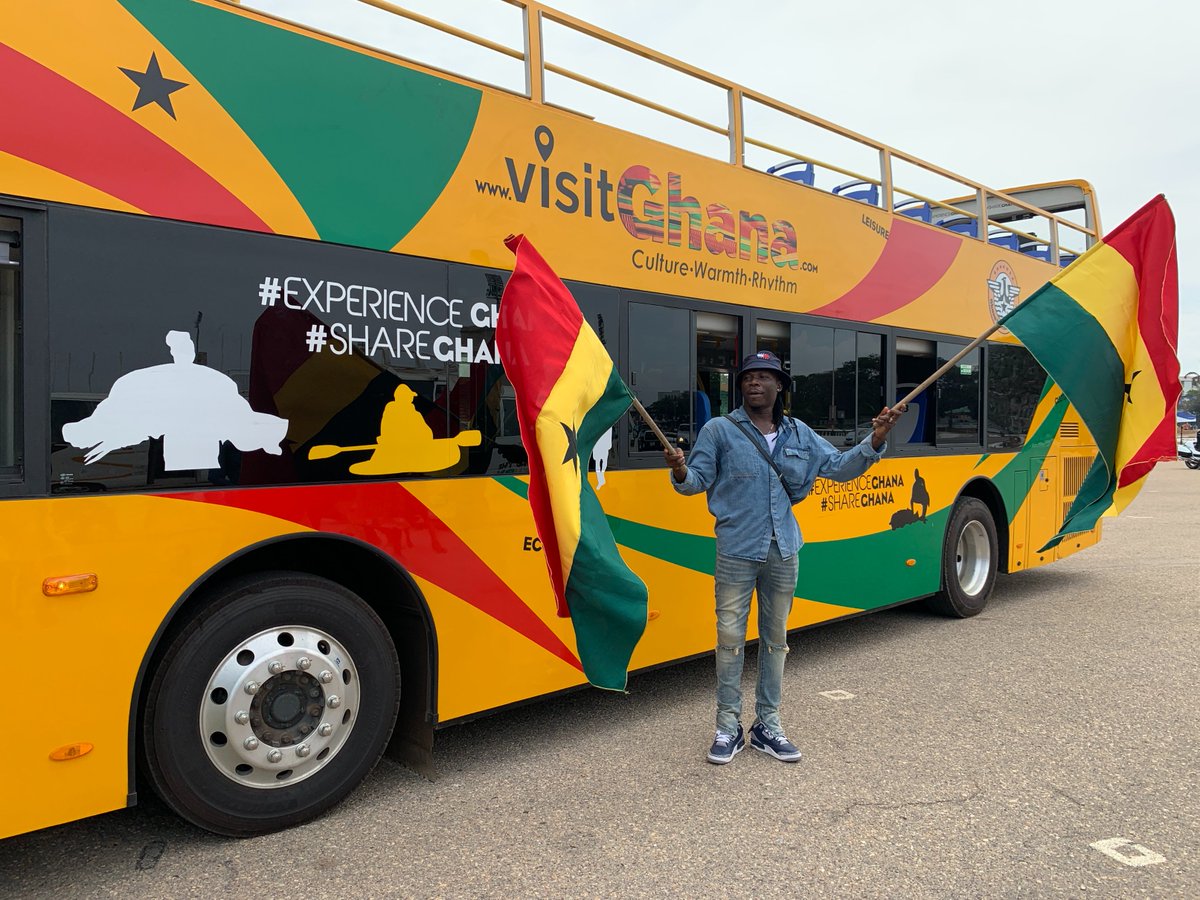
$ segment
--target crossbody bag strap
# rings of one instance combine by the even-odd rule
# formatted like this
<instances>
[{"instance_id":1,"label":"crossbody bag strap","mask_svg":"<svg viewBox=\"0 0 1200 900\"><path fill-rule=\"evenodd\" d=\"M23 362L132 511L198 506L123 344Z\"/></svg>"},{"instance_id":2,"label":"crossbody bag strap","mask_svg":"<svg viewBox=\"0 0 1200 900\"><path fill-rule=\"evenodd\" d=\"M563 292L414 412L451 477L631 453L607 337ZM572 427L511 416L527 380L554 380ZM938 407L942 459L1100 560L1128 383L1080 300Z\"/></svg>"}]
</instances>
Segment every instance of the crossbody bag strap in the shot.
<instances>
[{"instance_id":1,"label":"crossbody bag strap","mask_svg":"<svg viewBox=\"0 0 1200 900\"><path fill-rule=\"evenodd\" d=\"M786 492L788 488L784 475L778 466L774 461L767 453L749 430L743 423L727 415L723 416L742 431L755 448L777 475Z\"/></svg>"}]
</instances>

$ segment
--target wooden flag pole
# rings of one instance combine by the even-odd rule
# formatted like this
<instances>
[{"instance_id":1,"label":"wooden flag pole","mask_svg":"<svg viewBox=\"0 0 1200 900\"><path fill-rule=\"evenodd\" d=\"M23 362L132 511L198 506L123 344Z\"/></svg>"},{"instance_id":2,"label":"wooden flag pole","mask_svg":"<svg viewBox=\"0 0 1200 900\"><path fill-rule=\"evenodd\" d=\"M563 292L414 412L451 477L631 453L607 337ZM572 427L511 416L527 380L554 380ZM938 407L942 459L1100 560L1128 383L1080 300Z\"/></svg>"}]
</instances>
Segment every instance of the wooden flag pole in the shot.
<instances>
[{"instance_id":1,"label":"wooden flag pole","mask_svg":"<svg viewBox=\"0 0 1200 900\"><path fill-rule=\"evenodd\" d=\"M999 321L967 345L903 398L891 406L892 409L908 404L949 370L970 352L982 344L993 334L1002 327Z\"/></svg>"},{"instance_id":2,"label":"wooden flag pole","mask_svg":"<svg viewBox=\"0 0 1200 900\"><path fill-rule=\"evenodd\" d=\"M664 434L637 398L633 397L633 405L645 423L649 426L660 441L664 449L674 449L673 445L670 443Z\"/></svg>"}]
</instances>

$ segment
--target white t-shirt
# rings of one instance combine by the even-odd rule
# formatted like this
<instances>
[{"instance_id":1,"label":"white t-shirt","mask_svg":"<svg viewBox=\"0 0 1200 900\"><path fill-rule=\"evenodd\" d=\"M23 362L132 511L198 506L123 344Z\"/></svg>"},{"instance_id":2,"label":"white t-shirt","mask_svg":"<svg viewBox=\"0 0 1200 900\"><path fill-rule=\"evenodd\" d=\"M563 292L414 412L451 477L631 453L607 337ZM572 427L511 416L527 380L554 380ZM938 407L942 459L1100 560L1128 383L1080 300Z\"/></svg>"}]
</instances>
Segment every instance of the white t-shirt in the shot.
<instances>
[{"instance_id":1,"label":"white t-shirt","mask_svg":"<svg viewBox=\"0 0 1200 900\"><path fill-rule=\"evenodd\" d=\"M775 448L778 432L778 430L769 434L764 435L770 452L773 454Z\"/></svg>"}]
</instances>

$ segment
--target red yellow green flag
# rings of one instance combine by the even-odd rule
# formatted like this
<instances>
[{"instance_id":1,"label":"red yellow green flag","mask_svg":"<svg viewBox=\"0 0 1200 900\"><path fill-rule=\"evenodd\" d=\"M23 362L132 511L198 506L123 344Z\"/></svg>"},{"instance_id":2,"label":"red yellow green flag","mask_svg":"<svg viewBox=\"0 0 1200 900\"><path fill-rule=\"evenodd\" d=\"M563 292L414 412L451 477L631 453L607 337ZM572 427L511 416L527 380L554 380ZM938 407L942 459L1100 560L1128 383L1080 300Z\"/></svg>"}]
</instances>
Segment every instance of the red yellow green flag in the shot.
<instances>
[{"instance_id":1,"label":"red yellow green flag","mask_svg":"<svg viewBox=\"0 0 1200 900\"><path fill-rule=\"evenodd\" d=\"M1176 350L1178 330L1178 289L1174 218L1164 196L1157 196L1001 321L1022 341L1077 410L1096 441L1099 453L1083 482L1058 534L1042 550L1056 545L1065 534L1092 529L1101 515L1118 513L1130 503L1157 461L1176 457L1174 422L1180 388Z\"/></svg>"},{"instance_id":2,"label":"red yellow green flag","mask_svg":"<svg viewBox=\"0 0 1200 900\"><path fill-rule=\"evenodd\" d=\"M599 339L583 317L572 295L526 238L515 235L504 242L518 259L501 299L495 338L503 365L516 393L517 417L530 468L528 495L537 531L542 542L559 615L572 618L579 657L588 681L599 688L625 690L630 657L645 628L647 617L647 588L622 560L604 512L589 481L588 463L597 440L611 429L632 404L632 397Z\"/></svg>"}]
</instances>

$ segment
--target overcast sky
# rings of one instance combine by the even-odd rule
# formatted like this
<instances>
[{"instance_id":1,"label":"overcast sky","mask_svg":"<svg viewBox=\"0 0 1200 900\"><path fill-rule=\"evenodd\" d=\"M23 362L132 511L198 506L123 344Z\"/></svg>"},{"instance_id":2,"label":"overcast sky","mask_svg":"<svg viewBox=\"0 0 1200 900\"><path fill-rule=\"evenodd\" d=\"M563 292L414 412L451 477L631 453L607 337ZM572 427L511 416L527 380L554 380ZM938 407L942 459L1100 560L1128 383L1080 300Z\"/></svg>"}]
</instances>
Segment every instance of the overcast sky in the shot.
<instances>
[{"instance_id":1,"label":"overcast sky","mask_svg":"<svg viewBox=\"0 0 1200 900\"><path fill-rule=\"evenodd\" d=\"M1183 372L1200 370L1200 227L1195 218L1200 206L1200 4L1189 0L1058 0L1054 3L987 3L976 0L842 0L838 2L690 0L555 0L555 8L995 188L1073 178L1089 180L1097 191L1103 226L1109 231L1157 193L1166 194L1177 219L1180 280L1180 360ZM452 41L353 0L242 0L249 5L389 50L517 89L524 88L519 64L483 51L458 49ZM724 98L673 77L552 30L546 35L546 59L603 79L724 126ZM400 5L520 49L520 11L501 0L400 0ZM549 98L618 125L629 115L604 98L550 81ZM639 113L639 128L659 128L666 139L720 156L719 139ZM846 167L871 173L869 158Z\"/></svg>"}]
</instances>

